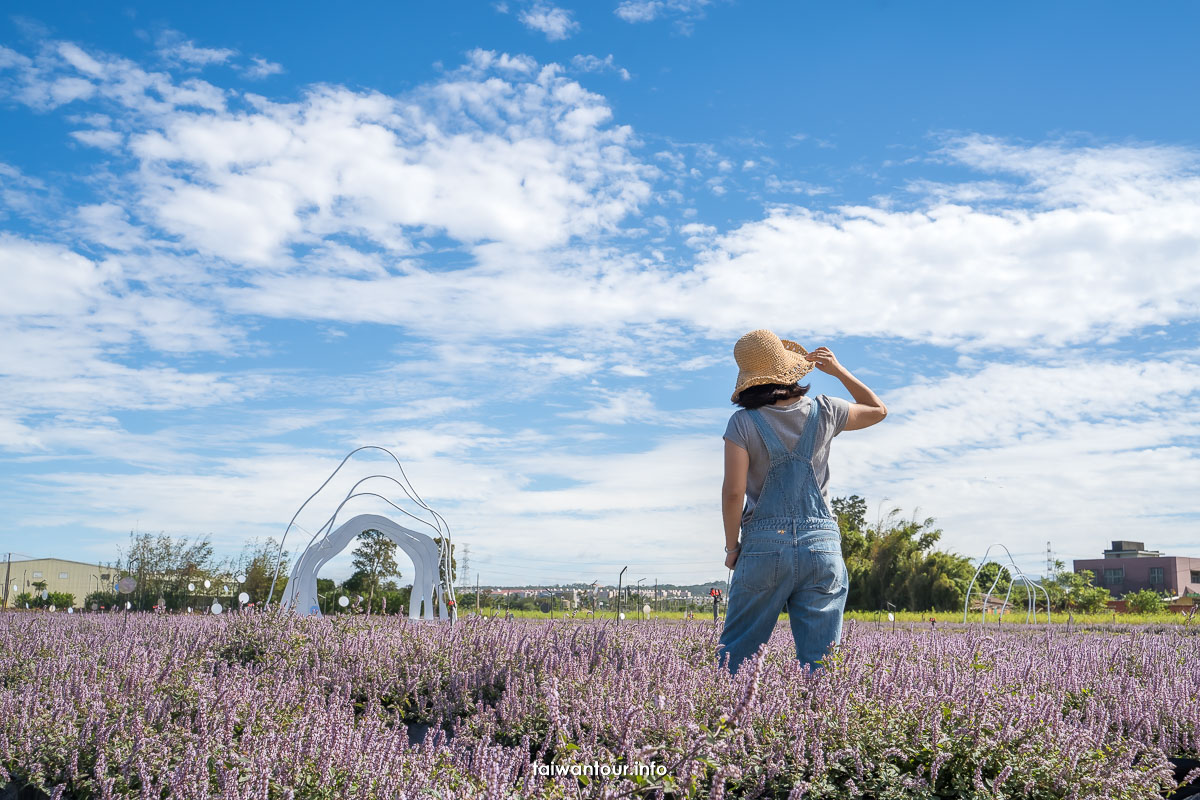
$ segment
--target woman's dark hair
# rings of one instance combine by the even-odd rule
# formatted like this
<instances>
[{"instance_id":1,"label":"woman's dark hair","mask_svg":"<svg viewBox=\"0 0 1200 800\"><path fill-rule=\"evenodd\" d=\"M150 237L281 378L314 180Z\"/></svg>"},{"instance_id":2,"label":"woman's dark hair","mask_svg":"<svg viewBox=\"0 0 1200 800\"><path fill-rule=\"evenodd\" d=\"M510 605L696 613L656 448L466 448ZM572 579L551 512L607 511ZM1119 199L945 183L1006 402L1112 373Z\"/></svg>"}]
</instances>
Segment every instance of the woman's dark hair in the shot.
<instances>
[{"instance_id":1,"label":"woman's dark hair","mask_svg":"<svg viewBox=\"0 0 1200 800\"><path fill-rule=\"evenodd\" d=\"M788 385L771 383L758 385L749 387L740 392L734 402L741 407L748 409L755 409L778 401L801 397L806 395L810 387L799 383Z\"/></svg>"}]
</instances>

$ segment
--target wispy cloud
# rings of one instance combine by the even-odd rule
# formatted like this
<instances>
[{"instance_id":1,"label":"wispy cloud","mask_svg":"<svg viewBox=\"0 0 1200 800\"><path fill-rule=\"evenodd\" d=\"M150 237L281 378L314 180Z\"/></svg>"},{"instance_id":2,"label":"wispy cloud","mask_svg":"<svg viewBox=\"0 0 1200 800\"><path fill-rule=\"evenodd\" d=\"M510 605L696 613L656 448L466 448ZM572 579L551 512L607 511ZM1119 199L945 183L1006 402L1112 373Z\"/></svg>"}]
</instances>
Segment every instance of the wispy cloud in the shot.
<instances>
[{"instance_id":1,"label":"wispy cloud","mask_svg":"<svg viewBox=\"0 0 1200 800\"><path fill-rule=\"evenodd\" d=\"M216 48L199 46L176 31L167 30L158 37L158 53L164 60L176 65L201 68L212 65L225 64L237 55L237 51L229 48Z\"/></svg>"},{"instance_id":2,"label":"wispy cloud","mask_svg":"<svg viewBox=\"0 0 1200 800\"><path fill-rule=\"evenodd\" d=\"M261 57L252 57L250 65L243 68L243 74L247 77L254 80L260 80L275 75L282 74L284 70L283 66L277 62L273 62Z\"/></svg>"},{"instance_id":3,"label":"wispy cloud","mask_svg":"<svg viewBox=\"0 0 1200 800\"><path fill-rule=\"evenodd\" d=\"M543 2L538 2L519 13L518 18L526 27L543 33L549 41L559 41L568 38L580 28L579 23L573 19L571 12L562 8Z\"/></svg>"},{"instance_id":4,"label":"wispy cloud","mask_svg":"<svg viewBox=\"0 0 1200 800\"><path fill-rule=\"evenodd\" d=\"M714 0L621 0L614 12L621 19L630 23L645 23L665 18L674 20L682 32L689 33L694 21L703 17L706 10Z\"/></svg>"},{"instance_id":5,"label":"wispy cloud","mask_svg":"<svg viewBox=\"0 0 1200 800\"><path fill-rule=\"evenodd\" d=\"M614 72L620 76L622 80L629 81L632 77L631 73L614 62L614 57L611 53L602 59L594 55L580 55L572 56L571 64L575 69L584 72Z\"/></svg>"}]
</instances>

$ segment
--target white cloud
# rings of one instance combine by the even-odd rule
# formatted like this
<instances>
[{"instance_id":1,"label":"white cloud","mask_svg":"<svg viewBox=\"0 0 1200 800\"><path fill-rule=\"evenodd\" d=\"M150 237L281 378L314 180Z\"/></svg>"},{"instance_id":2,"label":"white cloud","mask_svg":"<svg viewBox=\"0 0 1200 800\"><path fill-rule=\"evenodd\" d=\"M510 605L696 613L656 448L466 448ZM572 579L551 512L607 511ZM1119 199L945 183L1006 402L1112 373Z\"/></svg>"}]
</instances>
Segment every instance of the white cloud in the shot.
<instances>
[{"instance_id":1,"label":"white cloud","mask_svg":"<svg viewBox=\"0 0 1200 800\"><path fill-rule=\"evenodd\" d=\"M124 271L116 261L92 261L62 246L3 236L0 240L0 281L6 289L0 296L0 338L7 343L0 351L0 391L5 397L5 412L12 421L54 412L93 419L115 409L170 409L211 405L252 393L255 379L229 380L220 375L152 364L135 367L123 363L119 356L142 344L164 353L189 353L227 349L237 332L226 327L213 312L180 298L129 289ZM32 427L18 423L8 429L17 432L0 446L28 448L41 439Z\"/></svg>"},{"instance_id":2,"label":"white cloud","mask_svg":"<svg viewBox=\"0 0 1200 800\"><path fill-rule=\"evenodd\" d=\"M652 395L644 389L623 389L619 390L597 389L588 394L596 396L586 409L562 412L561 417L584 419L595 424L610 425L622 425L634 423L647 423L670 427L714 427L728 415L723 409L696 409L668 410L657 407Z\"/></svg>"},{"instance_id":3,"label":"white cloud","mask_svg":"<svg viewBox=\"0 0 1200 800\"><path fill-rule=\"evenodd\" d=\"M669 17L688 19L702 17L706 7L712 4L712 0L621 0L614 13L624 21L632 23L650 22L660 18Z\"/></svg>"},{"instance_id":4,"label":"white cloud","mask_svg":"<svg viewBox=\"0 0 1200 800\"><path fill-rule=\"evenodd\" d=\"M276 62L272 62L260 57L251 57L252 64L243 68L242 71L245 76L253 80L257 80L264 79L273 75L282 74L284 70L283 66Z\"/></svg>"},{"instance_id":5,"label":"white cloud","mask_svg":"<svg viewBox=\"0 0 1200 800\"><path fill-rule=\"evenodd\" d=\"M185 39L176 31L166 31L158 38L158 53L165 60L174 64L193 67L202 67L226 63L237 54L236 50L225 48L209 48L196 45L193 41Z\"/></svg>"},{"instance_id":6,"label":"white cloud","mask_svg":"<svg viewBox=\"0 0 1200 800\"><path fill-rule=\"evenodd\" d=\"M106 150L116 150L125 142L122 134L116 131L108 130L94 130L71 131L72 137L84 144Z\"/></svg>"},{"instance_id":7,"label":"white cloud","mask_svg":"<svg viewBox=\"0 0 1200 800\"><path fill-rule=\"evenodd\" d=\"M526 27L544 33L549 41L557 41L565 39L579 29L579 23L572 18L571 12L548 3L539 2L519 13L519 19Z\"/></svg>"},{"instance_id":8,"label":"white cloud","mask_svg":"<svg viewBox=\"0 0 1200 800\"><path fill-rule=\"evenodd\" d=\"M1074 344L1116 338L1143 327L1195 318L1200 307L1200 272L1195 255L1200 249L1200 179L1194 169L1195 155L1154 147L1077 150L1061 147L1022 148L969 136L949 144L942 154L980 168L1004 169L1028 178L1000 206L934 202L908 210L876 206L845 206L826 214L795 206L777 208L766 219L741 226L722 237L698 263L696 304L712 313L710 326L734 331L748 322L739 310L754 297L756 318L768 326L787 324L797 298L805 298L805 328L821 335L896 336L943 345L1003 347ZM761 285L774 287L769 298L754 291Z\"/></svg>"},{"instance_id":9,"label":"white cloud","mask_svg":"<svg viewBox=\"0 0 1200 800\"><path fill-rule=\"evenodd\" d=\"M460 327L464 318L505 336L577 326L614 330L646 320L675 321L717 337L759 326L794 330L798 303L804 308L802 336L888 336L962 349L1048 347L1111 341L1146 327L1196 319L1200 314L1200 180L1186 155L1149 146L1080 152L1059 145L1060 166L1040 169L1047 148L1022 149L968 138L949 143L940 156L1037 176L1016 183L1004 203L991 199L978 205L919 198L907 209L889 200L822 211L795 205L772 208L766 217L717 234L701 228L685 228L693 246L703 246L691 268L680 269L599 248L560 248L547 255L521 256L502 246L477 247L477 265L451 274L417 272L369 281L296 276L268 277L230 295L240 307L271 315L386 320L369 308L369 298L387 297L393 309L412 308L391 318L416 319L416 297L450 312ZM427 316L412 325L433 327L438 323Z\"/></svg>"},{"instance_id":10,"label":"white cloud","mask_svg":"<svg viewBox=\"0 0 1200 800\"><path fill-rule=\"evenodd\" d=\"M625 81L631 80L632 76L626 69L617 65L614 60L614 56L610 53L603 60L597 56L578 54L572 57L571 64L576 70L587 72L606 72L611 71L615 72Z\"/></svg>"},{"instance_id":11,"label":"white cloud","mask_svg":"<svg viewBox=\"0 0 1200 800\"><path fill-rule=\"evenodd\" d=\"M494 240L525 248L541 248L608 231L649 196L645 169L629 154L631 131L609 123L612 114L603 100L547 66L528 79L502 80L474 65L401 100L334 87L317 88L293 105L260 101L257 113L180 113L132 135L129 147L143 164L143 207L165 230L210 253L236 261L264 264L284 257L290 244L311 245L327 235L350 233L401 253L412 251L414 233L440 230L462 242ZM480 52L473 54L473 63L518 77L534 65L526 58Z\"/></svg>"},{"instance_id":12,"label":"white cloud","mask_svg":"<svg viewBox=\"0 0 1200 800\"><path fill-rule=\"evenodd\" d=\"M1050 539L1056 551L1075 557L1095 557L1109 539L1143 539L1169 552L1184 549L1194 543L1194 521L1200 514L1200 453L1187 443L1200 420L1200 370L1195 362L1179 360L1122 361L1075 358L1061 364L992 364L972 374L919 382L885 394L890 413L886 422L865 431L843 433L834 442L830 464L837 495L856 492L875 501L885 497L908 510L917 506L937 518L948 534L944 544L976 557L992 542L1004 542L1015 552L1038 552Z\"/></svg>"}]
</instances>

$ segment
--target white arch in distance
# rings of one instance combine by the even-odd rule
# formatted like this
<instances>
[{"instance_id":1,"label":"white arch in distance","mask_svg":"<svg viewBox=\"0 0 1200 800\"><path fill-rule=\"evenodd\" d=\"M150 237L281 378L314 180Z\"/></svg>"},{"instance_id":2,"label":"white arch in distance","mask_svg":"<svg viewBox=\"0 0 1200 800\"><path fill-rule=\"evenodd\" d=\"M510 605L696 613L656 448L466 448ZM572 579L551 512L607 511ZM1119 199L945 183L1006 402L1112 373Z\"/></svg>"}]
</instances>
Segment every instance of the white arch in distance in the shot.
<instances>
[{"instance_id":1,"label":"white arch in distance","mask_svg":"<svg viewBox=\"0 0 1200 800\"><path fill-rule=\"evenodd\" d=\"M438 589L438 618L449 619L439 580L439 550L432 537L403 527L383 516L372 514L362 514L354 517L317 542L310 545L295 563L281 599L281 605L303 615L321 616L317 587L317 575L322 566L348 546L358 535L367 530L377 530L389 537L411 558L414 568L413 587L408 616L412 619L434 619L433 600L436 585Z\"/></svg>"}]
</instances>

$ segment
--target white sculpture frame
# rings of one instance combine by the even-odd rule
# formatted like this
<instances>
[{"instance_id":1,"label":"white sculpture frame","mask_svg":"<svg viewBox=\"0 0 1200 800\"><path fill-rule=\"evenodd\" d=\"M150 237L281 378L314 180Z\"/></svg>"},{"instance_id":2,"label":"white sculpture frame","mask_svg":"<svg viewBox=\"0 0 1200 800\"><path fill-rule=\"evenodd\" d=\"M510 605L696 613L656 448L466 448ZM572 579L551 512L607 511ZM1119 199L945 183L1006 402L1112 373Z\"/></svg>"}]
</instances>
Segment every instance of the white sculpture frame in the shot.
<instances>
[{"instance_id":1,"label":"white sculpture frame","mask_svg":"<svg viewBox=\"0 0 1200 800\"><path fill-rule=\"evenodd\" d=\"M363 445L349 452L321 485L299 507L286 528L278 546L276 567L267 601L269 607L283 560L283 550L288 535L302 511L320 493L355 454L368 450L384 452L398 468L402 480L387 475L373 474L356 481L325 523L316 530L292 571L279 604L303 614L321 614L316 589L316 576L321 566L338 553L364 530L381 530L412 558L416 572L409 614L411 618L433 619L432 597L435 590L439 601L438 617L452 621L457 618L456 600L452 580L452 548L449 523L423 500L410 483L399 460L390 450L376 445ZM370 497L382 500L394 509L432 529L439 537L437 542L427 535L403 528L385 517L369 514L360 515L333 530L338 514L352 499ZM358 490L359 486L370 480L385 480L399 487L409 499L431 516L432 522L413 514L377 492ZM433 561L428 558L432 546Z\"/></svg>"},{"instance_id":2,"label":"white sculpture frame","mask_svg":"<svg viewBox=\"0 0 1200 800\"><path fill-rule=\"evenodd\" d=\"M317 589L317 575L324 564L341 552L362 533L369 530L376 530L387 536L411 558L414 568L413 586L408 615L410 619L434 619L434 597L440 562L438 547L431 536L405 528L383 516L372 514L363 514L354 517L341 525L318 543L309 546L294 565L281 599L281 605L304 615L322 616ZM442 593L438 590L438 617L445 619L449 617Z\"/></svg>"},{"instance_id":3,"label":"white sculpture frame","mask_svg":"<svg viewBox=\"0 0 1200 800\"><path fill-rule=\"evenodd\" d=\"M1001 615L1006 610L1013 586L1019 581L1025 584L1027 591L1027 606L1026 623L1032 615L1033 623L1037 623L1037 593L1039 589L1045 597L1046 603L1047 624L1050 624L1050 602L1048 593L1042 583L1027 576L1016 564L1007 547L999 543L988 546L969 584L964 601L964 623L968 622L968 611L971 592L982 569L989 563L995 563L1003 571L1008 572L1011 581L1000 610ZM985 621L988 601L999 580L1000 570L996 576L984 597L981 612L981 622ZM998 547L1008 555L1009 565L989 557L992 549Z\"/></svg>"}]
</instances>

